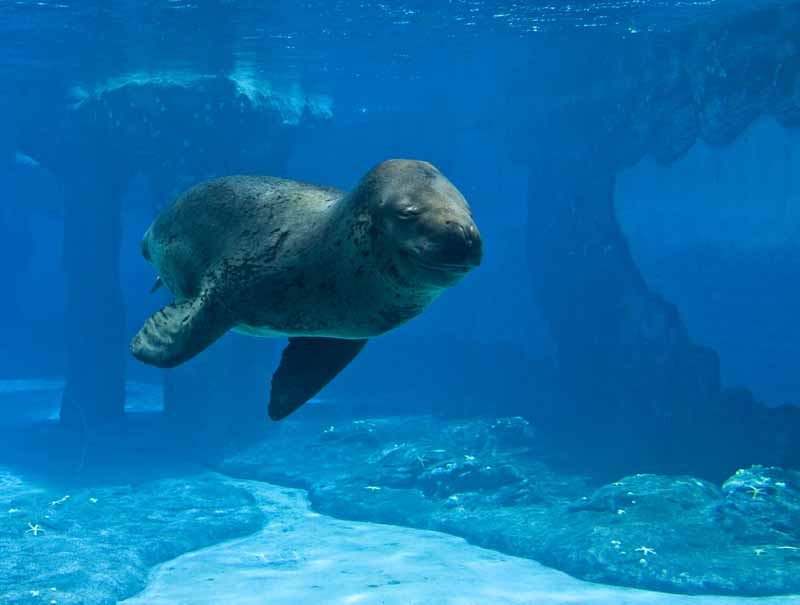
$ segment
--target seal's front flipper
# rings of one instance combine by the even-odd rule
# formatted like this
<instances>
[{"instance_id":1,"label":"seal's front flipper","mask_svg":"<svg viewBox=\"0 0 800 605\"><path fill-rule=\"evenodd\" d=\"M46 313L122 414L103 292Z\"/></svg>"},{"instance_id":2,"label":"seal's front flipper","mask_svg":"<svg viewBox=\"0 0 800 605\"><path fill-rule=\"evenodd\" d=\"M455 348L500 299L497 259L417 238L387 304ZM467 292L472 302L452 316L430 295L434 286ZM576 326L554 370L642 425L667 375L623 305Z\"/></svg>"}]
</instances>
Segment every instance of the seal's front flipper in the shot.
<instances>
[{"instance_id":1,"label":"seal's front flipper","mask_svg":"<svg viewBox=\"0 0 800 605\"><path fill-rule=\"evenodd\" d=\"M280 365L272 378L269 415L273 420L280 420L292 413L315 395L352 361L365 345L367 340L306 337L289 338L289 344L283 352Z\"/></svg>"},{"instance_id":2,"label":"seal's front flipper","mask_svg":"<svg viewBox=\"0 0 800 605\"><path fill-rule=\"evenodd\" d=\"M148 318L144 325L131 342L131 351L135 357L144 362L158 367L167 368L176 366L192 358L206 348L225 333L233 324L228 319L223 306L212 302L207 295L201 295L196 298L168 305Z\"/></svg>"}]
</instances>

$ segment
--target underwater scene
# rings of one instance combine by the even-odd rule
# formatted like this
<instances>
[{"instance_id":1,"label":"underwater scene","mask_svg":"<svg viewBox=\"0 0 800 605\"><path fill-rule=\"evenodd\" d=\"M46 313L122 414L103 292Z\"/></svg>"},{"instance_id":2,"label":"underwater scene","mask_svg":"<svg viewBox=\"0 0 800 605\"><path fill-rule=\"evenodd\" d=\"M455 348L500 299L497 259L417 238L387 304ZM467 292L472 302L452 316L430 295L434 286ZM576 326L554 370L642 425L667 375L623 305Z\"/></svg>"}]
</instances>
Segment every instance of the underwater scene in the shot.
<instances>
[{"instance_id":1,"label":"underwater scene","mask_svg":"<svg viewBox=\"0 0 800 605\"><path fill-rule=\"evenodd\" d=\"M800 605L800 0L0 0L0 605Z\"/></svg>"}]
</instances>

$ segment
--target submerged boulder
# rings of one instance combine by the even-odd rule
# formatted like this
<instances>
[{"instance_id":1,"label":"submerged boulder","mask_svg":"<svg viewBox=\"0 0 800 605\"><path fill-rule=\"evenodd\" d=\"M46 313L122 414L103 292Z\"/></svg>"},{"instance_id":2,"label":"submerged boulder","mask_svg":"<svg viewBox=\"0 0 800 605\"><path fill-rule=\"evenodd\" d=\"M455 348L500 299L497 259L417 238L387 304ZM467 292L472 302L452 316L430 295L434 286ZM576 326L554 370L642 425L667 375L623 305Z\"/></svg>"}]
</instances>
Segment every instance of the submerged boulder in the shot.
<instances>
[{"instance_id":1,"label":"submerged boulder","mask_svg":"<svg viewBox=\"0 0 800 605\"><path fill-rule=\"evenodd\" d=\"M786 470L775 467L754 466L748 469L741 469L723 484L722 489L725 495L724 501L717 510L719 520L728 532L755 546L762 545L765 554L777 550L794 550L800 561L800 472Z\"/></svg>"},{"instance_id":2,"label":"submerged boulder","mask_svg":"<svg viewBox=\"0 0 800 605\"><path fill-rule=\"evenodd\" d=\"M602 487L589 496L567 506L554 509L548 520L539 527L543 543L540 560L585 579L674 592L750 595L791 594L800 591L800 524L797 517L800 505L799 472L757 466L739 471L720 487L691 477L667 477L652 475L636 475Z\"/></svg>"}]
</instances>

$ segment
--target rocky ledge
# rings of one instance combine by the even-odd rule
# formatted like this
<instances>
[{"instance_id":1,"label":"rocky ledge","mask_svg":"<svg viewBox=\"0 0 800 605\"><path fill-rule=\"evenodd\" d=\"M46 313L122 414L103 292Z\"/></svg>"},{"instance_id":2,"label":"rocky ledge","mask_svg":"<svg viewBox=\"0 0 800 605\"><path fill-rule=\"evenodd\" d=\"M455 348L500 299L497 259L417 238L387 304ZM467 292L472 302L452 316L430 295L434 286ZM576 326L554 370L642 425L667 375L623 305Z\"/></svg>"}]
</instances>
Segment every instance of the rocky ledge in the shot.
<instances>
[{"instance_id":1,"label":"rocky ledge","mask_svg":"<svg viewBox=\"0 0 800 605\"><path fill-rule=\"evenodd\" d=\"M182 435L158 417L133 414L117 429L90 436L83 449L75 435L48 425L0 434L0 538L0 604L110 604L141 591L155 566L168 573L176 557L271 527L270 531L293 532L297 529L257 498L257 481L306 488L316 511L351 521L371 521L447 532L481 546L532 559L585 580L683 594L800 595L800 472L759 466L738 471L721 485L686 476L632 475L607 484L566 470L565 448L549 442L521 418L444 421L426 417L321 420L310 413L274 425L247 444L219 448L212 443L198 444L196 435ZM540 590L533 575L531 590Z\"/></svg>"},{"instance_id":2,"label":"rocky ledge","mask_svg":"<svg viewBox=\"0 0 800 605\"><path fill-rule=\"evenodd\" d=\"M259 530L264 522L264 516L250 492L232 485L225 478L209 473L193 473L178 477L74 488L66 492L62 488L46 487L40 482L30 482L15 474L0 470L0 578L0 601L3 605L72 604L112 605L143 588L151 567L190 551Z\"/></svg>"},{"instance_id":3,"label":"rocky ledge","mask_svg":"<svg viewBox=\"0 0 800 605\"><path fill-rule=\"evenodd\" d=\"M800 472L759 466L739 470L720 486L689 476L632 475L606 485L598 485L589 478L554 470L557 448L544 442L523 418L443 422L427 417L343 421L330 425L290 420L275 426L262 441L230 451L216 464L225 474L306 488L316 510L341 518L397 524L449 532L478 545L537 560L578 577L591 581L688 594L776 595L800 593Z\"/></svg>"}]
</instances>

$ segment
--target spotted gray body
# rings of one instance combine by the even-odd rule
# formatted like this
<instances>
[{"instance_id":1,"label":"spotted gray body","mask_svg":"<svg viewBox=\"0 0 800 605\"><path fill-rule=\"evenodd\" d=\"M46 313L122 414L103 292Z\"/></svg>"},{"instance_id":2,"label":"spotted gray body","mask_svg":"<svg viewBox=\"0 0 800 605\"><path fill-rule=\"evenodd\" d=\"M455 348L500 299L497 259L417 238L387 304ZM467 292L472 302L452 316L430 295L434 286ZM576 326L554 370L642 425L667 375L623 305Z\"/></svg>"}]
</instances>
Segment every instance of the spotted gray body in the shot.
<instances>
[{"instance_id":1,"label":"spotted gray body","mask_svg":"<svg viewBox=\"0 0 800 605\"><path fill-rule=\"evenodd\" d=\"M150 317L131 343L134 355L145 362L169 368L194 356L231 328L255 336L291 338L281 366L274 377L270 414L276 399L276 378L285 377L293 398L312 396L356 355L367 339L384 333L418 315L437 296L481 261L481 240L467 203L455 187L431 164L410 160L389 160L372 169L351 192L270 177L232 176L201 183L182 195L156 219L142 241L143 255L153 264L163 284L174 294L175 302Z\"/></svg>"}]
</instances>

